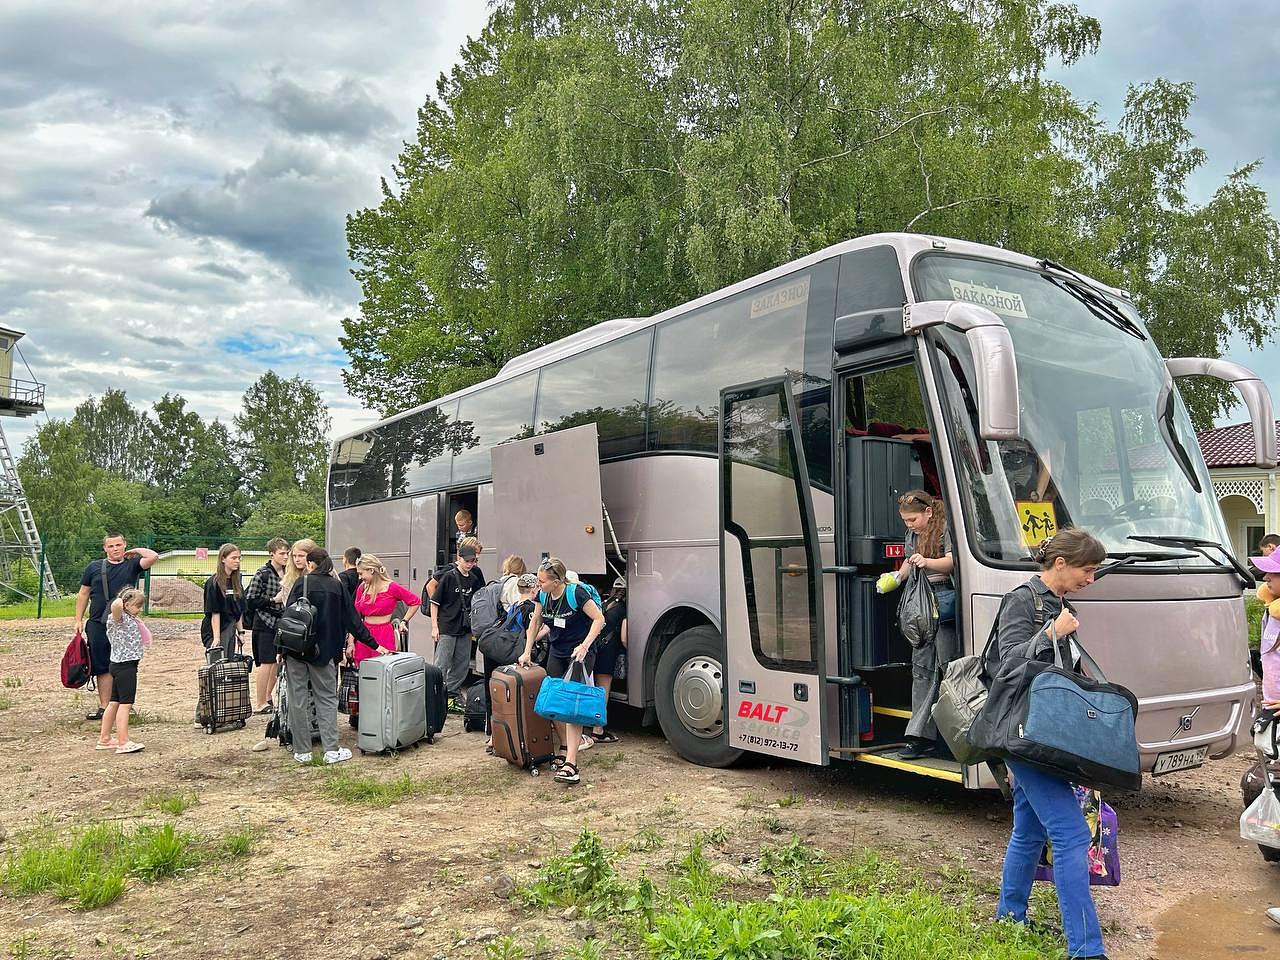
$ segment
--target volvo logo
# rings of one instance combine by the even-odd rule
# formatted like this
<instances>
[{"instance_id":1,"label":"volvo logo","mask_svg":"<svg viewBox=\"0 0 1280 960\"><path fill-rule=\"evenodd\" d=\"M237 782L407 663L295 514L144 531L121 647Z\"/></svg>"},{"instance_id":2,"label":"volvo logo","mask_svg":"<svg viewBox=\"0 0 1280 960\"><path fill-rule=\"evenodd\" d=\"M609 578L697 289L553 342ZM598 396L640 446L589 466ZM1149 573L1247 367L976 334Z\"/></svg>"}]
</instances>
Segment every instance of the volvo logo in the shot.
<instances>
[{"instance_id":1,"label":"volvo logo","mask_svg":"<svg viewBox=\"0 0 1280 960\"><path fill-rule=\"evenodd\" d=\"M1197 706L1191 713L1184 715L1179 718L1178 724L1173 732L1172 736L1182 733L1190 732L1195 718L1202 706Z\"/></svg>"},{"instance_id":2,"label":"volvo logo","mask_svg":"<svg viewBox=\"0 0 1280 960\"><path fill-rule=\"evenodd\" d=\"M1090 719L1096 719L1098 715L1096 711L1092 709L1087 709L1087 717Z\"/></svg>"}]
</instances>

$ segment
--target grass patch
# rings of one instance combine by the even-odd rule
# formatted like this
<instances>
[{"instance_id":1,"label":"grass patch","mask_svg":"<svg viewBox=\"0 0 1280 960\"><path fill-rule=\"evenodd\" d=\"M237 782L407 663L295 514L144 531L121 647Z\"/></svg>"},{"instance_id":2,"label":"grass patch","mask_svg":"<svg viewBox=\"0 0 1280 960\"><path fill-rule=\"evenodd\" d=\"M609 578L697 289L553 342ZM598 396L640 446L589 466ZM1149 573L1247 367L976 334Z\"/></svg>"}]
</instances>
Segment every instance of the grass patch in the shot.
<instances>
[{"instance_id":1,"label":"grass patch","mask_svg":"<svg viewBox=\"0 0 1280 960\"><path fill-rule=\"evenodd\" d=\"M662 835L652 826L645 826L623 845L622 853L647 852L659 849L665 843Z\"/></svg>"},{"instance_id":2,"label":"grass patch","mask_svg":"<svg viewBox=\"0 0 1280 960\"><path fill-rule=\"evenodd\" d=\"M803 802L803 798L796 794L790 794L778 799L777 803L779 807L783 809L800 806Z\"/></svg>"},{"instance_id":3,"label":"grass patch","mask_svg":"<svg viewBox=\"0 0 1280 960\"><path fill-rule=\"evenodd\" d=\"M775 815L769 814L762 817L762 825L768 832L775 835L785 832L786 826L780 818Z\"/></svg>"},{"instance_id":4,"label":"grass patch","mask_svg":"<svg viewBox=\"0 0 1280 960\"><path fill-rule=\"evenodd\" d=\"M115 822L95 823L71 829L69 837L66 830L44 820L18 837L18 848L9 854L0 873L0 886L11 896L29 896L48 892L82 910L92 910L115 902L125 892L127 880L154 883L227 854L223 847L230 837L214 841L167 824L158 827L146 825L127 827Z\"/></svg>"},{"instance_id":5,"label":"grass patch","mask_svg":"<svg viewBox=\"0 0 1280 960\"><path fill-rule=\"evenodd\" d=\"M1248 595L1244 599L1249 635L1249 645L1253 648L1258 648L1260 644L1260 637L1263 606L1254 596Z\"/></svg>"},{"instance_id":6,"label":"grass patch","mask_svg":"<svg viewBox=\"0 0 1280 960\"><path fill-rule=\"evenodd\" d=\"M261 830L255 826L248 826L224 835L218 843L218 852L223 859L237 859L249 856L254 852L261 836Z\"/></svg>"},{"instance_id":7,"label":"grass patch","mask_svg":"<svg viewBox=\"0 0 1280 960\"><path fill-rule=\"evenodd\" d=\"M178 722L176 719L170 716L135 709L130 716L129 722L131 727L138 726L170 725Z\"/></svg>"},{"instance_id":8,"label":"grass patch","mask_svg":"<svg viewBox=\"0 0 1280 960\"><path fill-rule=\"evenodd\" d=\"M175 816L182 814L198 799L194 793L186 792L178 793L160 793L148 795L143 802L143 809L152 809Z\"/></svg>"},{"instance_id":9,"label":"grass patch","mask_svg":"<svg viewBox=\"0 0 1280 960\"><path fill-rule=\"evenodd\" d=\"M75 617L75 595L68 597L56 599L45 598L41 607L40 615L47 618L56 617ZM25 600L17 603L7 604L0 606L0 621L22 619L35 619L37 615L37 600Z\"/></svg>"},{"instance_id":10,"label":"grass patch","mask_svg":"<svg viewBox=\"0 0 1280 960\"><path fill-rule=\"evenodd\" d=\"M422 785L406 773L390 781L385 781L371 776L355 775L340 770L327 778L322 787L322 793L331 800L374 807L385 807L414 795L421 790Z\"/></svg>"},{"instance_id":11,"label":"grass patch","mask_svg":"<svg viewBox=\"0 0 1280 960\"><path fill-rule=\"evenodd\" d=\"M635 883L625 883L612 866L618 854L609 848L594 831L583 830L569 853L547 859L532 882L516 889L516 898L527 905L544 909L554 906L577 905L584 916L607 916L630 913L638 914L651 921L655 891L652 883L643 871Z\"/></svg>"},{"instance_id":12,"label":"grass patch","mask_svg":"<svg viewBox=\"0 0 1280 960\"><path fill-rule=\"evenodd\" d=\"M13 695L7 691L3 690L0 690L0 711L9 709L13 706L15 701Z\"/></svg>"},{"instance_id":13,"label":"grass patch","mask_svg":"<svg viewBox=\"0 0 1280 960\"><path fill-rule=\"evenodd\" d=\"M627 754L623 752L619 751L611 754L596 756L593 757L592 767L597 768L604 771L611 772L627 759Z\"/></svg>"},{"instance_id":14,"label":"grass patch","mask_svg":"<svg viewBox=\"0 0 1280 960\"><path fill-rule=\"evenodd\" d=\"M17 677L5 677L0 680L0 685L4 688L20 688L24 685L22 679Z\"/></svg>"}]
</instances>

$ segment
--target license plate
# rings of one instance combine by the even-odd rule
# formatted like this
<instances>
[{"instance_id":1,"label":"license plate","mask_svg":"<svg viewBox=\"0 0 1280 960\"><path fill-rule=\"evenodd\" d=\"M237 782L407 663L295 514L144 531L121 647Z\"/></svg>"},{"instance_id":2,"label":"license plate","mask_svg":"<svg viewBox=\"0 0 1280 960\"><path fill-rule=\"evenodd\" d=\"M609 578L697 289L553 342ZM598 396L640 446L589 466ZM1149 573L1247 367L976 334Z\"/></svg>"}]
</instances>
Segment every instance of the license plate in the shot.
<instances>
[{"instance_id":1,"label":"license plate","mask_svg":"<svg viewBox=\"0 0 1280 960\"><path fill-rule=\"evenodd\" d=\"M1168 752L1157 755L1153 768L1152 774L1156 776L1173 772L1195 768L1201 766L1207 758L1208 745L1179 751Z\"/></svg>"}]
</instances>

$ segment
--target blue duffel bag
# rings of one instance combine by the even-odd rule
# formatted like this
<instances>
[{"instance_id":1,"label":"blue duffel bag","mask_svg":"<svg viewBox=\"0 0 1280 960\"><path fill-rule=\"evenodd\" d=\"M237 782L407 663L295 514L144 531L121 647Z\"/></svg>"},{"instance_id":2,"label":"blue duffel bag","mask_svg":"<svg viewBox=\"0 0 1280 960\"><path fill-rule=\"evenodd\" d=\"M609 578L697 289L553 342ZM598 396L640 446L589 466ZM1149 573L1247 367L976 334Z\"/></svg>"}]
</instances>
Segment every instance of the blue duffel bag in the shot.
<instances>
[{"instance_id":1,"label":"blue duffel bag","mask_svg":"<svg viewBox=\"0 0 1280 960\"><path fill-rule=\"evenodd\" d=\"M587 727L607 725L607 697L603 688L593 686L588 682L585 666L581 661L573 660L563 678L548 677L542 682L534 707L534 713L550 720ZM581 676L581 680L574 679L575 675Z\"/></svg>"},{"instance_id":2,"label":"blue duffel bag","mask_svg":"<svg viewBox=\"0 0 1280 960\"><path fill-rule=\"evenodd\" d=\"M1054 662L1020 658L1003 663L991 682L987 700L968 737L975 748L1003 759L1021 762L1080 785L1137 790L1142 782L1135 726L1138 703L1133 693L1123 686L1107 682L1097 664L1077 641L1079 660L1092 676L1087 677L1073 670L1067 639L1053 635Z\"/></svg>"}]
</instances>

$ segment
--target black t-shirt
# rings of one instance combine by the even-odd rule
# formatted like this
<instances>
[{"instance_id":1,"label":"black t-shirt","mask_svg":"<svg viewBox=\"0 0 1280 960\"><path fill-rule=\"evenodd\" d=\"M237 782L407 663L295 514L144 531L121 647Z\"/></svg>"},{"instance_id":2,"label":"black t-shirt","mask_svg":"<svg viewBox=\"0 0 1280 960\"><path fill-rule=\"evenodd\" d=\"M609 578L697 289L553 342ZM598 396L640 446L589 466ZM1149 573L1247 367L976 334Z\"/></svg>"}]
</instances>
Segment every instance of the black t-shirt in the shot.
<instances>
[{"instance_id":1,"label":"black t-shirt","mask_svg":"<svg viewBox=\"0 0 1280 960\"><path fill-rule=\"evenodd\" d=\"M607 641L612 642L620 637L621 623L626 617L626 600L611 601L606 599L603 611L605 622L600 635L600 641Z\"/></svg>"},{"instance_id":2,"label":"black t-shirt","mask_svg":"<svg viewBox=\"0 0 1280 960\"><path fill-rule=\"evenodd\" d=\"M212 614L217 613L221 615L221 625L224 630L228 621L239 620L243 611L243 595L238 596L229 584L224 591L219 589L216 576L212 576L207 579L204 589L204 611L206 618L210 618Z\"/></svg>"},{"instance_id":3,"label":"black t-shirt","mask_svg":"<svg viewBox=\"0 0 1280 960\"><path fill-rule=\"evenodd\" d=\"M344 570L338 574L338 578L354 602L355 593L359 583L359 576L356 568L350 568Z\"/></svg>"},{"instance_id":4,"label":"black t-shirt","mask_svg":"<svg viewBox=\"0 0 1280 960\"><path fill-rule=\"evenodd\" d=\"M470 633L470 608L472 596L477 589L484 587L487 581L478 566L473 566L469 574L464 574L456 565L437 575L438 584L432 603L438 607L437 618L441 634L452 636L461 636Z\"/></svg>"},{"instance_id":5,"label":"black t-shirt","mask_svg":"<svg viewBox=\"0 0 1280 960\"><path fill-rule=\"evenodd\" d=\"M81 580L81 586L88 586L90 590L90 600L88 612L88 618L92 620L102 619L110 602L125 588L136 585L143 573L140 557L127 557L118 563L110 563L105 557L91 562L87 565ZM102 564L106 564L109 596L103 597L101 570Z\"/></svg>"},{"instance_id":6,"label":"black t-shirt","mask_svg":"<svg viewBox=\"0 0 1280 960\"><path fill-rule=\"evenodd\" d=\"M569 657L572 652L586 637L590 630L592 619L582 609L587 602L593 602L587 591L577 584L570 583L565 585L565 591L558 600L544 592L539 592L538 597L543 607L541 621L549 626L549 644L551 653L558 657ZM555 623L556 618L563 618L564 627L557 627ZM570 591L574 601L570 602Z\"/></svg>"}]
</instances>

